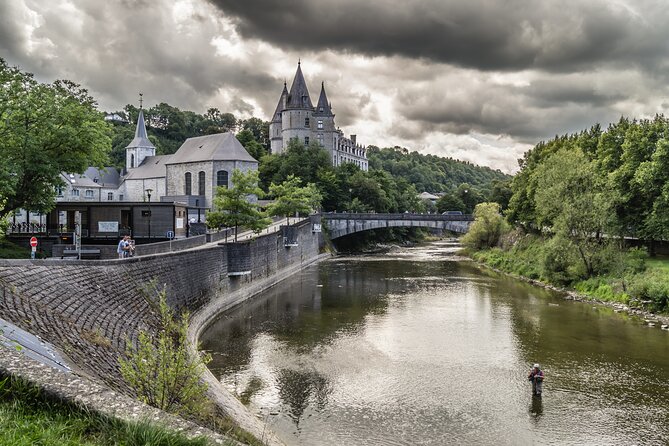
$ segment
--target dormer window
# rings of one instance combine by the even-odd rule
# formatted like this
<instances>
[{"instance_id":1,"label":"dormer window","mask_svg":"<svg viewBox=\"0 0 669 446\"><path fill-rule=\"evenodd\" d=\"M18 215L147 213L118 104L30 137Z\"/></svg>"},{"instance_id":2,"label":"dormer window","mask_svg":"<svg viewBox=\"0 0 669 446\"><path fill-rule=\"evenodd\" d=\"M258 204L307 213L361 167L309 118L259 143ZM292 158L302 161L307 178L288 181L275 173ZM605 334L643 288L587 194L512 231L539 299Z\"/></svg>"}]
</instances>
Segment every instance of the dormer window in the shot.
<instances>
[{"instance_id":1,"label":"dormer window","mask_svg":"<svg viewBox=\"0 0 669 446\"><path fill-rule=\"evenodd\" d=\"M320 108L319 106L319 112L323 112L324 110L325 109L321 106Z\"/></svg>"}]
</instances>

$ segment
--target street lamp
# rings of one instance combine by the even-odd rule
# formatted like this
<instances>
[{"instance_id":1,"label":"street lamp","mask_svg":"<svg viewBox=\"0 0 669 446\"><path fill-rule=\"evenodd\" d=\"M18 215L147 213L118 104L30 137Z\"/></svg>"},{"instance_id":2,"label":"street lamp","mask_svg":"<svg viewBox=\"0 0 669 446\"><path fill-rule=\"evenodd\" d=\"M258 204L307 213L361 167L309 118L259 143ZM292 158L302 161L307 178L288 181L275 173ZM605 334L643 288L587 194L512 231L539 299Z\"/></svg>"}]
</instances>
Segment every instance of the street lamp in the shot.
<instances>
[{"instance_id":1,"label":"street lamp","mask_svg":"<svg viewBox=\"0 0 669 446\"><path fill-rule=\"evenodd\" d=\"M148 237L150 240L151 236L151 209L150 205L151 201L151 193L153 190L149 188L150 189L146 189L147 196L148 200Z\"/></svg>"}]
</instances>

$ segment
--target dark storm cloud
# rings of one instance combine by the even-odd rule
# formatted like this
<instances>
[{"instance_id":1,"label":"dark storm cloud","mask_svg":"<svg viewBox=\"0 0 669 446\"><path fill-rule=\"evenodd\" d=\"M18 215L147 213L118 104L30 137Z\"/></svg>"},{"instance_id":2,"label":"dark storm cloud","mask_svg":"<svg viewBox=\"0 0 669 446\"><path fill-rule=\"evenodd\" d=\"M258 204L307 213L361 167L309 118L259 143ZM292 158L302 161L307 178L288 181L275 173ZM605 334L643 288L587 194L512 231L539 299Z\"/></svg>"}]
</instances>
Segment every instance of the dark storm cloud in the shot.
<instances>
[{"instance_id":1,"label":"dark storm cloud","mask_svg":"<svg viewBox=\"0 0 669 446\"><path fill-rule=\"evenodd\" d=\"M319 51L326 49L375 56L400 56L425 59L484 70L517 70L530 68L560 71L606 62L652 64L657 54L666 54L667 33L663 24L667 14L660 2L643 1L632 3L632 8L643 8L643 15L621 3L604 0L589 1L573 0L539 2L523 0L496 1L492 0L378 0L370 3L357 0L333 0L329 1L297 0L268 1L264 0L210 0L226 14L236 17L239 31L246 37L262 39L273 44L294 49Z\"/></svg>"}]
</instances>

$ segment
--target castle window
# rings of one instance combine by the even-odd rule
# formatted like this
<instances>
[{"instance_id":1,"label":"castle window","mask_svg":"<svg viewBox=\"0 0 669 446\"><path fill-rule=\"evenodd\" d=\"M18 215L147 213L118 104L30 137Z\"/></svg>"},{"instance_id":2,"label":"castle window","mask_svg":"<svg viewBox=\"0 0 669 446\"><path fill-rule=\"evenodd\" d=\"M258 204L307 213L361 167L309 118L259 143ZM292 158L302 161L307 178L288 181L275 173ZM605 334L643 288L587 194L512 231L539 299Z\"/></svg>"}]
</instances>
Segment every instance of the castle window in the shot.
<instances>
[{"instance_id":1,"label":"castle window","mask_svg":"<svg viewBox=\"0 0 669 446\"><path fill-rule=\"evenodd\" d=\"M109 192L107 196L107 200L110 201L114 200L113 199L113 193L111 192Z\"/></svg>"},{"instance_id":2,"label":"castle window","mask_svg":"<svg viewBox=\"0 0 669 446\"><path fill-rule=\"evenodd\" d=\"M190 172L186 172L185 175L185 183L184 194L187 195L191 195L192 193L192 176Z\"/></svg>"},{"instance_id":3,"label":"castle window","mask_svg":"<svg viewBox=\"0 0 669 446\"><path fill-rule=\"evenodd\" d=\"M63 195L63 188L60 186L56 186L55 188L57 196L62 197Z\"/></svg>"},{"instance_id":4,"label":"castle window","mask_svg":"<svg viewBox=\"0 0 669 446\"><path fill-rule=\"evenodd\" d=\"M122 195L121 193L119 196L119 201L123 201L124 197L123 193Z\"/></svg>"},{"instance_id":5,"label":"castle window","mask_svg":"<svg viewBox=\"0 0 669 446\"><path fill-rule=\"evenodd\" d=\"M319 107L319 112L323 112L324 110L324 108L323 107Z\"/></svg>"},{"instance_id":6,"label":"castle window","mask_svg":"<svg viewBox=\"0 0 669 446\"><path fill-rule=\"evenodd\" d=\"M320 129L323 129L323 120L321 120L319 119L317 123L318 127L316 128Z\"/></svg>"},{"instance_id":7,"label":"castle window","mask_svg":"<svg viewBox=\"0 0 669 446\"><path fill-rule=\"evenodd\" d=\"M72 196L77 197L79 197L80 193L79 195L79 190L77 189L72 189L71 194L72 192Z\"/></svg>"},{"instance_id":8,"label":"castle window","mask_svg":"<svg viewBox=\"0 0 669 446\"><path fill-rule=\"evenodd\" d=\"M130 157L130 168L134 168L135 166L135 161L134 161L135 159L134 154L131 154Z\"/></svg>"},{"instance_id":9,"label":"castle window","mask_svg":"<svg viewBox=\"0 0 669 446\"><path fill-rule=\"evenodd\" d=\"M94 196L94 191L92 190L86 190L85 193L85 197L88 198L93 198Z\"/></svg>"},{"instance_id":10,"label":"castle window","mask_svg":"<svg viewBox=\"0 0 669 446\"><path fill-rule=\"evenodd\" d=\"M221 171L217 171L217 187L221 187L228 188L228 172L224 170L219 170Z\"/></svg>"},{"instance_id":11,"label":"castle window","mask_svg":"<svg viewBox=\"0 0 669 446\"><path fill-rule=\"evenodd\" d=\"M205 195L206 185L205 186L206 179L206 175L204 171L200 171L198 175L198 195Z\"/></svg>"},{"instance_id":12,"label":"castle window","mask_svg":"<svg viewBox=\"0 0 669 446\"><path fill-rule=\"evenodd\" d=\"M305 145L308 145L309 143L309 139L310 139L309 137L305 137L304 140Z\"/></svg>"},{"instance_id":13,"label":"castle window","mask_svg":"<svg viewBox=\"0 0 669 446\"><path fill-rule=\"evenodd\" d=\"M323 133L319 133L317 136L318 141L321 146L325 145L324 144L324 138Z\"/></svg>"},{"instance_id":14,"label":"castle window","mask_svg":"<svg viewBox=\"0 0 669 446\"><path fill-rule=\"evenodd\" d=\"M304 126L306 127L310 127L310 118L308 117L305 118L305 122Z\"/></svg>"}]
</instances>

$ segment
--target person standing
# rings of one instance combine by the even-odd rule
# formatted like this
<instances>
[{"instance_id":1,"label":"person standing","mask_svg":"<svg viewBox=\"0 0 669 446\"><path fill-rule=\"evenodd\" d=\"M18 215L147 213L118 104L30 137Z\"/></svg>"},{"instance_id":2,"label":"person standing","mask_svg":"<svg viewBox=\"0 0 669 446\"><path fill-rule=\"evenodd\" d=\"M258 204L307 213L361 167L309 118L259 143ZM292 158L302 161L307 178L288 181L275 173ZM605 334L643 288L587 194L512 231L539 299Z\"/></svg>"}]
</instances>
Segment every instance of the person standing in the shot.
<instances>
[{"instance_id":1,"label":"person standing","mask_svg":"<svg viewBox=\"0 0 669 446\"><path fill-rule=\"evenodd\" d=\"M528 376L528 380L532 383L532 390L534 396L541 397L542 393L542 386L544 378L544 372L540 368L539 364L534 364Z\"/></svg>"},{"instance_id":2,"label":"person standing","mask_svg":"<svg viewBox=\"0 0 669 446\"><path fill-rule=\"evenodd\" d=\"M117 251L118 257L119 259L123 259L125 257L127 236L123 236L120 240L117 247Z\"/></svg>"}]
</instances>

